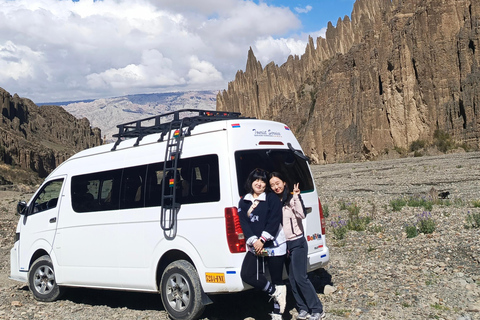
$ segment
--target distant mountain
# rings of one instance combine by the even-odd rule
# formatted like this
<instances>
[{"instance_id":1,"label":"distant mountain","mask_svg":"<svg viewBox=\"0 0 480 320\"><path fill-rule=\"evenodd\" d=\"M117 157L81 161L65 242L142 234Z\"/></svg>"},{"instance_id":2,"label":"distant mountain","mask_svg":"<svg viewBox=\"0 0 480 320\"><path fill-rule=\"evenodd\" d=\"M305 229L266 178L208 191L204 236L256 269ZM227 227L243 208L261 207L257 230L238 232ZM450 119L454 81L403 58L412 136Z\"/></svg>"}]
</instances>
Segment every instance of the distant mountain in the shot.
<instances>
[{"instance_id":1,"label":"distant mountain","mask_svg":"<svg viewBox=\"0 0 480 320\"><path fill-rule=\"evenodd\" d=\"M216 106L216 96L219 91L190 91L188 92L179 92L129 95L125 96L104 99L62 102L53 102L49 104L62 106L66 111L78 118L87 118L93 127L97 127L101 129L103 139L107 142L114 141L112 135L118 132L117 125L123 123L132 121L180 109L196 109L215 110Z\"/></svg>"}]
</instances>

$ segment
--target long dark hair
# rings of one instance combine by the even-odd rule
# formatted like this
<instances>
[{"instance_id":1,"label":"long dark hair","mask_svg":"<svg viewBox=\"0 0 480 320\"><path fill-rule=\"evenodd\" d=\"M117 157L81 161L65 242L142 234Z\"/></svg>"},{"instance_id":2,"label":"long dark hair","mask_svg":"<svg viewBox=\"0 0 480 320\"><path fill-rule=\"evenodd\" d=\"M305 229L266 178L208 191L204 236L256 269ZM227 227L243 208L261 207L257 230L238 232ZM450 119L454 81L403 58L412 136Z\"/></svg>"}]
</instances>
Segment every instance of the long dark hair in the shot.
<instances>
[{"instance_id":1,"label":"long dark hair","mask_svg":"<svg viewBox=\"0 0 480 320\"><path fill-rule=\"evenodd\" d=\"M282 195L278 195L281 200L283 204L288 203L293 196L290 191L288 186L288 182L284 179L282 174L278 172L271 172L269 176L269 180L275 177L279 179L285 183L284 190Z\"/></svg>"},{"instance_id":2,"label":"long dark hair","mask_svg":"<svg viewBox=\"0 0 480 320\"><path fill-rule=\"evenodd\" d=\"M249 174L247 178L244 186L247 193L252 193L253 195L253 191L252 184L255 180L260 179L266 184L265 192L269 191L270 190L269 186L268 177L268 172L263 169L259 168L256 168Z\"/></svg>"}]
</instances>

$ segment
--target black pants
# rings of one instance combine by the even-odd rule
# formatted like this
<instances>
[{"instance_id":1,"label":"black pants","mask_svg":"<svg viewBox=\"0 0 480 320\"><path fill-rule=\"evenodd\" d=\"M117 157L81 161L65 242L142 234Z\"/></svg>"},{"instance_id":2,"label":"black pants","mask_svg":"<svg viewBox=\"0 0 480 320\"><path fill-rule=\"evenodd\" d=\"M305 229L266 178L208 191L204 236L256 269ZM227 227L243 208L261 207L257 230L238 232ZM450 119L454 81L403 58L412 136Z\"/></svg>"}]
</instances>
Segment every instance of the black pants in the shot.
<instances>
[{"instance_id":1,"label":"black pants","mask_svg":"<svg viewBox=\"0 0 480 320\"><path fill-rule=\"evenodd\" d=\"M282 277L285 258L286 255L269 257L259 257L248 251L242 264L241 273L241 277L244 282L259 290L266 290L268 282L269 282L264 273L264 268L268 268L271 278L271 282L275 285L284 285Z\"/></svg>"},{"instance_id":2,"label":"black pants","mask_svg":"<svg viewBox=\"0 0 480 320\"><path fill-rule=\"evenodd\" d=\"M315 289L308 277L307 272L307 262L308 246L304 237L287 242L287 246L290 253L290 257L287 262L288 272L293 295L296 301L298 312L304 310L310 313L323 313L323 306L319 299Z\"/></svg>"}]
</instances>

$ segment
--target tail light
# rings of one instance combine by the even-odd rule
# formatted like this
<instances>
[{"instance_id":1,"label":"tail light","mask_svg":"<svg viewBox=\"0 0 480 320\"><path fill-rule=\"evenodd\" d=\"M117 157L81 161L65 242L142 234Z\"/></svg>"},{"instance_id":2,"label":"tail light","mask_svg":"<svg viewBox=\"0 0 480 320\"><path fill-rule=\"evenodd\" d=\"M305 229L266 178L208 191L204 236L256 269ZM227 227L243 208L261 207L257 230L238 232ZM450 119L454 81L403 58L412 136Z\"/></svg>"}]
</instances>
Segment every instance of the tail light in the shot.
<instances>
[{"instance_id":1,"label":"tail light","mask_svg":"<svg viewBox=\"0 0 480 320\"><path fill-rule=\"evenodd\" d=\"M322 235L325 235L325 228L326 222L323 213L323 211L320 199L318 199L319 209L321 225L321 229Z\"/></svg>"},{"instance_id":2,"label":"tail light","mask_svg":"<svg viewBox=\"0 0 480 320\"><path fill-rule=\"evenodd\" d=\"M236 207L231 207L229 208L225 208L225 216L227 239L228 245L231 253L238 253L246 251L246 244L243 232L241 228L240 221L238 214L238 211Z\"/></svg>"}]
</instances>

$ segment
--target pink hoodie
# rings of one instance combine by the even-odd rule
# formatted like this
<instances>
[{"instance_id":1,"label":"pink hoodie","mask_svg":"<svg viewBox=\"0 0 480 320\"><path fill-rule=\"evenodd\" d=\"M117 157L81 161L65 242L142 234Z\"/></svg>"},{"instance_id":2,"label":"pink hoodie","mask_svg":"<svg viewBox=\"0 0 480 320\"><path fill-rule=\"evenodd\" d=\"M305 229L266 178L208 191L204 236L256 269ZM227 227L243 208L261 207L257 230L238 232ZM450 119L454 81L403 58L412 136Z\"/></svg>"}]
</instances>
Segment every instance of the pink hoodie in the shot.
<instances>
[{"instance_id":1,"label":"pink hoodie","mask_svg":"<svg viewBox=\"0 0 480 320\"><path fill-rule=\"evenodd\" d=\"M284 205L282 209L283 213L283 228L287 241L294 240L300 238L304 234L302 221L305 217L304 210L300 199L298 195L294 194L288 204Z\"/></svg>"}]
</instances>

